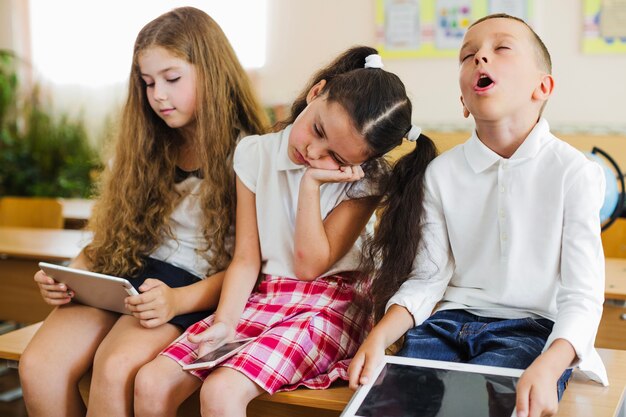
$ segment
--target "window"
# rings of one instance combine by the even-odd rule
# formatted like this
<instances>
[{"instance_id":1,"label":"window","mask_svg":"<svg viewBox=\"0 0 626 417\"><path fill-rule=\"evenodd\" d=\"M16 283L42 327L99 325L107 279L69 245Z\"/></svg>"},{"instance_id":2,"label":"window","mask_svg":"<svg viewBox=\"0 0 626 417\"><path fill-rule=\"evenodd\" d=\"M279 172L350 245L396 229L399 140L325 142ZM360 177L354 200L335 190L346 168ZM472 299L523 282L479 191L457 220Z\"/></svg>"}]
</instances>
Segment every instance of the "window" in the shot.
<instances>
[{"instance_id":1,"label":"window","mask_svg":"<svg viewBox=\"0 0 626 417\"><path fill-rule=\"evenodd\" d=\"M192 1L138 0L125 1L117 0L100 1L68 0L30 0L31 33L32 41L32 58L36 74L41 78L56 85L69 84L99 88L106 85L126 82L129 74L134 41L139 30L147 23L161 14L179 6L193 6L205 11L215 19L225 32L245 68L259 68L265 64L266 16L267 0Z\"/></svg>"}]
</instances>

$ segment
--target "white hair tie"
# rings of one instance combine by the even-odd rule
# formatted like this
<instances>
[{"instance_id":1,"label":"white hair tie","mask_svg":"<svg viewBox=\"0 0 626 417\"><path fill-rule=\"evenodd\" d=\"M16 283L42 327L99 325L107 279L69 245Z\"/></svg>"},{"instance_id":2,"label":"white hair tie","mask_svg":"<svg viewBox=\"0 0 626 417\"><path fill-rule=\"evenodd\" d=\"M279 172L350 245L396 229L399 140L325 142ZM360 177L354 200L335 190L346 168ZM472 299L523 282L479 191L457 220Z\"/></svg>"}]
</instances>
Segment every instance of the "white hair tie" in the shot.
<instances>
[{"instance_id":1,"label":"white hair tie","mask_svg":"<svg viewBox=\"0 0 626 417\"><path fill-rule=\"evenodd\" d=\"M364 68L379 68L377 69L383 68L384 65L383 65L381 56L377 54L371 54L365 58L365 63Z\"/></svg>"},{"instance_id":2,"label":"white hair tie","mask_svg":"<svg viewBox=\"0 0 626 417\"><path fill-rule=\"evenodd\" d=\"M421 128L417 126L413 125L411 125L411 127L406 136L408 140L413 142L417 140L419 137L421 133Z\"/></svg>"}]
</instances>

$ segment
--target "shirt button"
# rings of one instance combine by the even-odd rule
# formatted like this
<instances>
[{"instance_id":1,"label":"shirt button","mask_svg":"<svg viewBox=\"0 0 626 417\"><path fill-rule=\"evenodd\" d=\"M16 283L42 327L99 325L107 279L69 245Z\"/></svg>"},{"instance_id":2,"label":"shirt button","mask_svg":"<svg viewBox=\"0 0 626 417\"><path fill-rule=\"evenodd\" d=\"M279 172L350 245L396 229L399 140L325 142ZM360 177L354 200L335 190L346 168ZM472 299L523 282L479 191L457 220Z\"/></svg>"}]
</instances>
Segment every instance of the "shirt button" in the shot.
<instances>
[{"instance_id":1,"label":"shirt button","mask_svg":"<svg viewBox=\"0 0 626 417\"><path fill-rule=\"evenodd\" d=\"M504 210L500 209L499 212L500 219L501 218L505 218L505 214Z\"/></svg>"},{"instance_id":2,"label":"shirt button","mask_svg":"<svg viewBox=\"0 0 626 417\"><path fill-rule=\"evenodd\" d=\"M505 188L506 187L502 186L500 188L500 193L504 193L505 192Z\"/></svg>"},{"instance_id":3,"label":"shirt button","mask_svg":"<svg viewBox=\"0 0 626 417\"><path fill-rule=\"evenodd\" d=\"M507 241L507 235L504 233L502 233L501 236L501 240L503 241Z\"/></svg>"}]
</instances>

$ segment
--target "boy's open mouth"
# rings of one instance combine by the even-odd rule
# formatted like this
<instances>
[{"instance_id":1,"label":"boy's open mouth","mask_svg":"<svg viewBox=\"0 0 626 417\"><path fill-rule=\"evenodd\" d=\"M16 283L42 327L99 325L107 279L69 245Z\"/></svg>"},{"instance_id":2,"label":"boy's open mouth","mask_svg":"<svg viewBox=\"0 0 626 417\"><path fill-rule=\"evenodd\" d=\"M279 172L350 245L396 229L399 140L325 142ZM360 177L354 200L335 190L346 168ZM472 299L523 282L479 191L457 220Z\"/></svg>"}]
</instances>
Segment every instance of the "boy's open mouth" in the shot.
<instances>
[{"instance_id":1,"label":"boy's open mouth","mask_svg":"<svg viewBox=\"0 0 626 417\"><path fill-rule=\"evenodd\" d=\"M489 77L485 75L481 75L477 83L477 87L482 88L484 88L490 86L492 83L493 85L493 80Z\"/></svg>"}]
</instances>

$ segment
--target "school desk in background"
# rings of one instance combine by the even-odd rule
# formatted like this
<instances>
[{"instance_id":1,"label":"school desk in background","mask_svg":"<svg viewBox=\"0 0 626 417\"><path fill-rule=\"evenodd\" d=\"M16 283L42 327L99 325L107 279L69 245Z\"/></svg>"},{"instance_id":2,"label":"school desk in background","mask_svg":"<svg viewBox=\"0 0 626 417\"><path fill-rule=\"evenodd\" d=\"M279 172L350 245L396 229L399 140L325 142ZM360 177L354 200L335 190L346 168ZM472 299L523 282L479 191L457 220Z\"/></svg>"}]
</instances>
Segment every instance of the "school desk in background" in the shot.
<instances>
[{"instance_id":1,"label":"school desk in background","mask_svg":"<svg viewBox=\"0 0 626 417\"><path fill-rule=\"evenodd\" d=\"M66 262L78 255L83 246L88 242L91 236L88 232L75 230L16 227L0 227L0 320L9 321L14 321L25 324L37 322L45 318L52 308L44 302L33 277L39 269L38 262L43 261L54 263L61 263Z\"/></svg>"}]
</instances>

